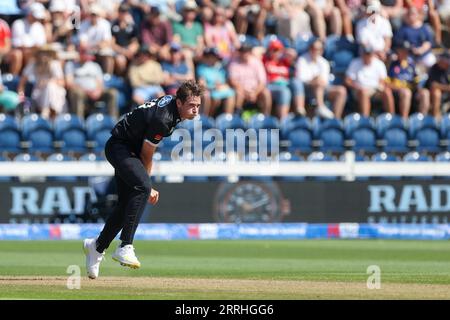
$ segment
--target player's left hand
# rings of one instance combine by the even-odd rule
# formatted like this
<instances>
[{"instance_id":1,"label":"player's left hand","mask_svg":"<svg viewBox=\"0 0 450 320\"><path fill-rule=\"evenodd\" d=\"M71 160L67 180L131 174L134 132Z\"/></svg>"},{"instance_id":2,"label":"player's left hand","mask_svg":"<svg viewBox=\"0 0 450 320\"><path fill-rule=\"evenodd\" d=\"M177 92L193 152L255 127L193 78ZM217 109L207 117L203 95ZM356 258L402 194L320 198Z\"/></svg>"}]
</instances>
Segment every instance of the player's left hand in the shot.
<instances>
[{"instance_id":1,"label":"player's left hand","mask_svg":"<svg viewBox=\"0 0 450 320\"><path fill-rule=\"evenodd\" d=\"M148 199L148 202L153 205L154 205L158 202L159 198L159 192L156 190L152 188L151 191L150 195Z\"/></svg>"}]
</instances>

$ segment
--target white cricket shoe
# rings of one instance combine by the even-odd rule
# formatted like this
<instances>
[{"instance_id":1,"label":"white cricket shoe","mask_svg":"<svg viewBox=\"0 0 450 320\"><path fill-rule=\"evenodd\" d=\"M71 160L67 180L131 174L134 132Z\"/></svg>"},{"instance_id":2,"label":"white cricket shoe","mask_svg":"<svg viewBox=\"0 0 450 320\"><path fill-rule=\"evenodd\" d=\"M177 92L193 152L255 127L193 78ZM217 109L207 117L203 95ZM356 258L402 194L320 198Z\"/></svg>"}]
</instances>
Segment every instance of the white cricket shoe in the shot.
<instances>
[{"instance_id":1,"label":"white cricket shoe","mask_svg":"<svg viewBox=\"0 0 450 320\"><path fill-rule=\"evenodd\" d=\"M83 242L83 249L86 256L86 268L88 276L91 279L95 279L98 277L99 273L99 268L100 264L104 257L105 253L101 253L97 252L96 247L96 239L85 239Z\"/></svg>"},{"instance_id":2,"label":"white cricket shoe","mask_svg":"<svg viewBox=\"0 0 450 320\"><path fill-rule=\"evenodd\" d=\"M316 113L317 114L322 117L326 119L330 119L334 118L334 114L329 108L324 105L320 106L317 106Z\"/></svg>"},{"instance_id":3,"label":"white cricket shoe","mask_svg":"<svg viewBox=\"0 0 450 320\"><path fill-rule=\"evenodd\" d=\"M123 247L119 246L113 254L112 259L118 262L123 266L126 266L131 268L136 269L140 268L141 265L135 254L133 245L126 245Z\"/></svg>"}]
</instances>

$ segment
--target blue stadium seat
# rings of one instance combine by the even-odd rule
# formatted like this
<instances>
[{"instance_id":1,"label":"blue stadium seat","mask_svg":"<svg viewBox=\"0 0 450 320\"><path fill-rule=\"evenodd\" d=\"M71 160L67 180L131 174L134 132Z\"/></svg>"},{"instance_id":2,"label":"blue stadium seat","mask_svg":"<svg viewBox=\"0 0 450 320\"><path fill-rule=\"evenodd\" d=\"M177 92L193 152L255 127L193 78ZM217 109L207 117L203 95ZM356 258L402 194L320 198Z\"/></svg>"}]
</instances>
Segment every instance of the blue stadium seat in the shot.
<instances>
[{"instance_id":1,"label":"blue stadium seat","mask_svg":"<svg viewBox=\"0 0 450 320\"><path fill-rule=\"evenodd\" d=\"M358 113L351 113L345 117L343 122L344 124L345 131L345 135L347 139L351 139L353 135L353 131L359 128L367 128L375 131L375 127L372 118L362 116Z\"/></svg>"},{"instance_id":2,"label":"blue stadium seat","mask_svg":"<svg viewBox=\"0 0 450 320\"><path fill-rule=\"evenodd\" d=\"M379 139L383 139L385 131L391 128L399 128L405 130L406 130L406 126L405 122L401 116L389 113L383 113L376 117L376 125L377 135Z\"/></svg>"},{"instance_id":3,"label":"blue stadium seat","mask_svg":"<svg viewBox=\"0 0 450 320\"><path fill-rule=\"evenodd\" d=\"M5 114L0 114L0 131L7 129L19 130L19 128L15 118L12 116Z\"/></svg>"},{"instance_id":4,"label":"blue stadium seat","mask_svg":"<svg viewBox=\"0 0 450 320\"><path fill-rule=\"evenodd\" d=\"M365 127L361 127L354 130L351 135L351 139L354 143L352 149L356 152L364 151L365 152L377 152L376 139L376 134L374 129Z\"/></svg>"},{"instance_id":5,"label":"blue stadium seat","mask_svg":"<svg viewBox=\"0 0 450 320\"><path fill-rule=\"evenodd\" d=\"M424 115L420 113L415 113L410 116L408 121L409 127L409 135L410 139L414 139L416 134L419 129L425 128L429 128L438 129L438 126L436 120L433 116L428 115Z\"/></svg>"},{"instance_id":6,"label":"blue stadium seat","mask_svg":"<svg viewBox=\"0 0 450 320\"><path fill-rule=\"evenodd\" d=\"M441 137L445 139L450 140L450 113L448 113L444 115L443 116L440 123Z\"/></svg>"},{"instance_id":7,"label":"blue stadium seat","mask_svg":"<svg viewBox=\"0 0 450 320\"><path fill-rule=\"evenodd\" d=\"M406 130L401 128L393 127L384 131L382 138L384 143L383 150L386 152L399 152L403 153L409 151L408 144L408 135Z\"/></svg>"},{"instance_id":8,"label":"blue stadium seat","mask_svg":"<svg viewBox=\"0 0 450 320\"><path fill-rule=\"evenodd\" d=\"M277 118L273 116L266 116L260 113L255 115L250 118L248 128L255 129L255 130L264 129L278 129L281 127Z\"/></svg>"},{"instance_id":9,"label":"blue stadium seat","mask_svg":"<svg viewBox=\"0 0 450 320\"><path fill-rule=\"evenodd\" d=\"M357 45L354 43L349 41L347 38L334 35L330 35L325 41L324 56L330 62L331 68L333 73L345 73L348 67L351 62L357 55Z\"/></svg>"},{"instance_id":10,"label":"blue stadium seat","mask_svg":"<svg viewBox=\"0 0 450 320\"><path fill-rule=\"evenodd\" d=\"M62 114L57 116L54 122L54 128L55 138L56 140L60 140L63 132L69 129L77 129L84 130L84 121L76 115L75 114L71 114L65 113L67 114Z\"/></svg>"},{"instance_id":11,"label":"blue stadium seat","mask_svg":"<svg viewBox=\"0 0 450 320\"><path fill-rule=\"evenodd\" d=\"M94 153L86 153L79 157L78 161L93 161L91 162L98 161L104 161L106 160L104 156Z\"/></svg>"},{"instance_id":12,"label":"blue stadium seat","mask_svg":"<svg viewBox=\"0 0 450 320\"><path fill-rule=\"evenodd\" d=\"M292 46L291 41L287 38L283 37L279 35L271 34L269 34L265 36L262 41L262 46L267 49L271 41L276 40L277 40L281 41L286 48L291 48Z\"/></svg>"},{"instance_id":13,"label":"blue stadium seat","mask_svg":"<svg viewBox=\"0 0 450 320\"><path fill-rule=\"evenodd\" d=\"M318 137L320 141L320 150L324 152L344 152L344 140L345 140L343 131L339 129L333 128L326 128L321 130Z\"/></svg>"},{"instance_id":14,"label":"blue stadium seat","mask_svg":"<svg viewBox=\"0 0 450 320\"><path fill-rule=\"evenodd\" d=\"M297 129L305 129L311 131L309 132L313 132L312 124L309 118L300 116L296 116L292 117L289 117L282 122L280 126L281 128L281 136L283 139L287 139L290 132L291 131Z\"/></svg>"},{"instance_id":15,"label":"blue stadium seat","mask_svg":"<svg viewBox=\"0 0 450 320\"><path fill-rule=\"evenodd\" d=\"M62 152L66 153L71 152L81 153L85 153L87 148L86 147L86 134L84 130L76 129L68 129L62 133L62 135L61 139L63 143L62 146Z\"/></svg>"},{"instance_id":16,"label":"blue stadium seat","mask_svg":"<svg viewBox=\"0 0 450 320\"><path fill-rule=\"evenodd\" d=\"M18 130L14 129L5 129L0 131L0 152L9 152L16 153L20 152L21 148L21 142L20 133Z\"/></svg>"},{"instance_id":17,"label":"blue stadium seat","mask_svg":"<svg viewBox=\"0 0 450 320\"><path fill-rule=\"evenodd\" d=\"M85 124L86 129L87 133L87 138L90 140L94 140L95 134L98 131L107 129L110 130L115 126L116 122L113 117L110 116L105 114L97 113L96 114L92 114L87 117Z\"/></svg>"},{"instance_id":18,"label":"blue stadium seat","mask_svg":"<svg viewBox=\"0 0 450 320\"><path fill-rule=\"evenodd\" d=\"M319 138L320 133L324 130L333 128L341 131L344 132L344 127L342 121L338 119L322 119L318 117L314 117L312 120L313 128L313 133L315 138Z\"/></svg>"},{"instance_id":19,"label":"blue stadium seat","mask_svg":"<svg viewBox=\"0 0 450 320\"><path fill-rule=\"evenodd\" d=\"M131 99L132 91L129 85L125 79L114 75L106 74L104 76L104 84L105 88L113 88L117 90L117 106L119 109L119 113L124 113L124 111L128 106L128 104Z\"/></svg>"},{"instance_id":20,"label":"blue stadium seat","mask_svg":"<svg viewBox=\"0 0 450 320\"><path fill-rule=\"evenodd\" d=\"M240 43L243 44L245 44L244 43L249 45L252 47L257 47L262 46L262 43L255 37L250 35L244 34L246 35L242 34L238 36L239 40Z\"/></svg>"},{"instance_id":21,"label":"blue stadium seat","mask_svg":"<svg viewBox=\"0 0 450 320\"><path fill-rule=\"evenodd\" d=\"M48 162L54 162L71 161L75 161L75 158L71 157L71 156L60 153L54 153L50 155L49 155L46 160ZM77 177L75 176L48 176L47 179L49 181L74 182L77 181Z\"/></svg>"},{"instance_id":22,"label":"blue stadium seat","mask_svg":"<svg viewBox=\"0 0 450 320\"><path fill-rule=\"evenodd\" d=\"M436 155L435 160L437 162L450 162L450 153L449 151L445 151L445 152L440 153Z\"/></svg>"},{"instance_id":23,"label":"blue stadium seat","mask_svg":"<svg viewBox=\"0 0 450 320\"><path fill-rule=\"evenodd\" d=\"M374 162L398 162L399 158L396 156L392 154L384 152L380 152L375 154L374 154L371 159ZM379 177L374 177L373 179L393 180L399 180L402 178L399 176L381 176Z\"/></svg>"},{"instance_id":24,"label":"blue stadium seat","mask_svg":"<svg viewBox=\"0 0 450 320\"><path fill-rule=\"evenodd\" d=\"M50 122L39 115L37 114L31 114L24 116L22 119L22 136L24 140L29 140L30 136L30 134L34 131L38 129L43 129L51 132L52 131L52 127Z\"/></svg>"},{"instance_id":25,"label":"blue stadium seat","mask_svg":"<svg viewBox=\"0 0 450 320\"><path fill-rule=\"evenodd\" d=\"M111 136L110 130L106 129L105 130L101 130L96 132L95 134L94 141L95 145L94 146L94 151L98 153L102 152L104 150L106 143Z\"/></svg>"},{"instance_id":26,"label":"blue stadium seat","mask_svg":"<svg viewBox=\"0 0 450 320\"><path fill-rule=\"evenodd\" d=\"M406 162L427 162L432 161L431 157L425 154L420 153L416 151L412 151L403 156L403 161ZM407 176L404 178L409 179L428 180L430 180L434 177L430 176Z\"/></svg>"},{"instance_id":27,"label":"blue stadium seat","mask_svg":"<svg viewBox=\"0 0 450 320\"><path fill-rule=\"evenodd\" d=\"M427 127L421 127L415 134L415 139L418 143L417 150L420 151L437 152L441 151L440 142L440 137L439 132L437 128Z\"/></svg>"},{"instance_id":28,"label":"blue stadium seat","mask_svg":"<svg viewBox=\"0 0 450 320\"><path fill-rule=\"evenodd\" d=\"M313 152L307 157L307 161L312 162L326 162L337 161L337 157L318 151L320 152ZM334 181L339 179L339 177L337 176L315 176L317 177L312 177L313 180L320 181Z\"/></svg>"},{"instance_id":29,"label":"blue stadium seat","mask_svg":"<svg viewBox=\"0 0 450 320\"><path fill-rule=\"evenodd\" d=\"M245 130L246 128L246 123L239 115L233 114L224 113L219 115L216 119L216 127L224 134L226 129L241 129Z\"/></svg>"},{"instance_id":30,"label":"blue stadium seat","mask_svg":"<svg viewBox=\"0 0 450 320\"><path fill-rule=\"evenodd\" d=\"M288 148L289 152L293 153L298 152L311 152L312 150L312 142L313 138L312 134L309 130L301 128L297 128L289 132L288 137L290 144Z\"/></svg>"},{"instance_id":31,"label":"blue stadium seat","mask_svg":"<svg viewBox=\"0 0 450 320\"><path fill-rule=\"evenodd\" d=\"M297 53L299 56L304 54L308 51L311 44L316 38L314 36L304 35L300 35L302 36L298 36L293 42L293 47L297 52Z\"/></svg>"},{"instance_id":32,"label":"blue stadium seat","mask_svg":"<svg viewBox=\"0 0 450 320\"><path fill-rule=\"evenodd\" d=\"M215 123L214 119L208 116L202 114L198 116L192 121L184 121L179 124L179 127L182 128L189 130L192 135L194 131L195 130L199 130L201 127L201 130L205 131L212 128L215 128Z\"/></svg>"},{"instance_id":33,"label":"blue stadium seat","mask_svg":"<svg viewBox=\"0 0 450 320\"><path fill-rule=\"evenodd\" d=\"M47 129L43 128L38 128L40 129L33 130L31 134L30 133L29 138L28 140L30 144L29 148L29 152L38 152L49 153L54 152L53 139L53 132Z\"/></svg>"},{"instance_id":34,"label":"blue stadium seat","mask_svg":"<svg viewBox=\"0 0 450 320\"><path fill-rule=\"evenodd\" d=\"M34 155L27 153L18 153L13 159L14 162L23 162L36 161L40 161L43 160L35 155Z\"/></svg>"}]
</instances>

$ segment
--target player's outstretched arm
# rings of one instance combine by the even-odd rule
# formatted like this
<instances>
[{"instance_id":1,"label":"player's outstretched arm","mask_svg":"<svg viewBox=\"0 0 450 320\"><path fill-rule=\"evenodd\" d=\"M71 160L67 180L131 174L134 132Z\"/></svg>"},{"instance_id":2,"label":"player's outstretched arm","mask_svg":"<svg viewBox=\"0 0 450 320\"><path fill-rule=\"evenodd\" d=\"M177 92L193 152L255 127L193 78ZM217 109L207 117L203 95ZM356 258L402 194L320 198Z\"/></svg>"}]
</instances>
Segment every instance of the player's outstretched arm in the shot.
<instances>
[{"instance_id":1,"label":"player's outstretched arm","mask_svg":"<svg viewBox=\"0 0 450 320\"><path fill-rule=\"evenodd\" d=\"M156 149L156 145L153 144L146 140L144 140L141 151L140 158L148 174L149 179L151 175L152 163L153 156ZM153 205L157 203L159 199L159 192L156 190L152 188L151 191L148 201L150 203Z\"/></svg>"}]
</instances>

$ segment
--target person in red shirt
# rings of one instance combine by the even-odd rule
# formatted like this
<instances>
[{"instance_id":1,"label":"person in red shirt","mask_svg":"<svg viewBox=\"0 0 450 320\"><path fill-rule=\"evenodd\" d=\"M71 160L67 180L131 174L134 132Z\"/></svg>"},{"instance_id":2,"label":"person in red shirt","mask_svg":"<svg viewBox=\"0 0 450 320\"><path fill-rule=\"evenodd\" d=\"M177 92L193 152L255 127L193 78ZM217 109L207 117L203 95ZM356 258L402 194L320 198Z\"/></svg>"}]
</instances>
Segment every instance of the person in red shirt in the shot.
<instances>
[{"instance_id":1,"label":"person in red shirt","mask_svg":"<svg viewBox=\"0 0 450 320\"><path fill-rule=\"evenodd\" d=\"M296 54L293 50L286 49L280 40L275 39L270 42L266 53L263 57L263 62L267 76L268 86L267 86L271 93L272 99L275 103L277 114L281 120L288 115L291 103L292 95L290 88L290 70L292 65L295 60Z\"/></svg>"},{"instance_id":2,"label":"person in red shirt","mask_svg":"<svg viewBox=\"0 0 450 320\"><path fill-rule=\"evenodd\" d=\"M3 57L10 51L11 47L11 31L7 22L1 19L0 20L0 61L1 63Z\"/></svg>"}]
</instances>

